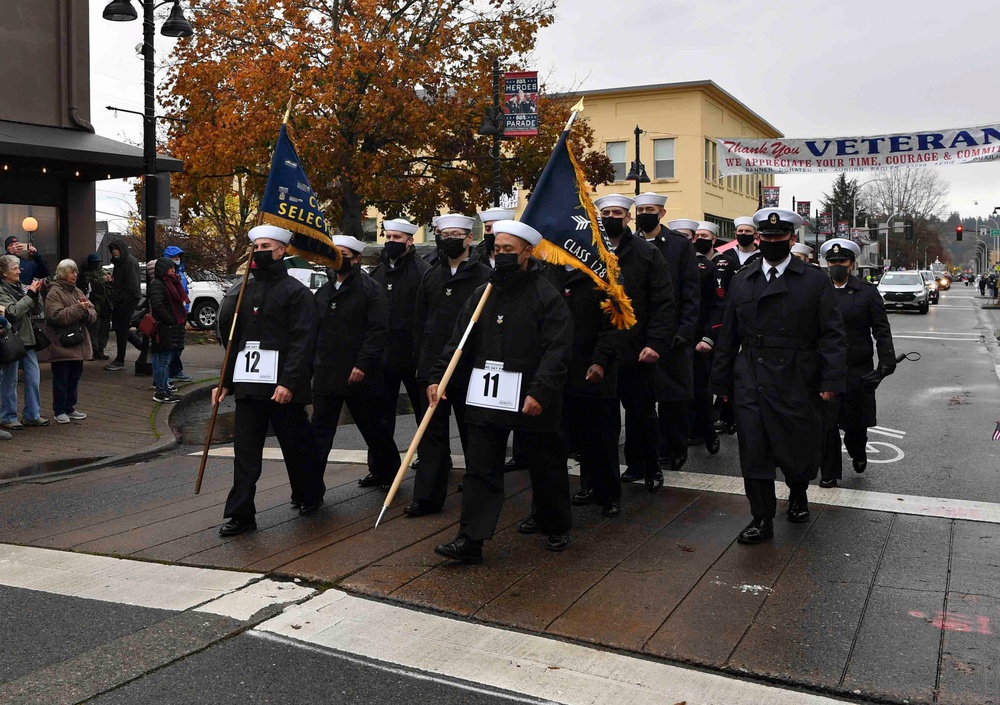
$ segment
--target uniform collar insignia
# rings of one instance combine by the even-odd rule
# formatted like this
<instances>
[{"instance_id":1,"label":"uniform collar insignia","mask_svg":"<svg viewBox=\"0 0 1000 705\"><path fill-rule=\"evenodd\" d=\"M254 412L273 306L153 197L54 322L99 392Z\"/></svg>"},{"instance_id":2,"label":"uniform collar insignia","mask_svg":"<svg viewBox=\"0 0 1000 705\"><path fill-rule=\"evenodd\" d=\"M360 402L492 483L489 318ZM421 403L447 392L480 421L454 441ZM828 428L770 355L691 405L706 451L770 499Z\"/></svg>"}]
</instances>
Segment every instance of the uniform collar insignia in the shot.
<instances>
[{"instance_id":1,"label":"uniform collar insignia","mask_svg":"<svg viewBox=\"0 0 1000 705\"><path fill-rule=\"evenodd\" d=\"M447 288L445 291L445 295L447 296L451 296L452 294L452 290L451 288Z\"/></svg>"},{"instance_id":2,"label":"uniform collar insignia","mask_svg":"<svg viewBox=\"0 0 1000 705\"><path fill-rule=\"evenodd\" d=\"M337 304L335 301L331 303L330 308L331 310L335 310L337 306Z\"/></svg>"},{"instance_id":3,"label":"uniform collar insignia","mask_svg":"<svg viewBox=\"0 0 1000 705\"><path fill-rule=\"evenodd\" d=\"M503 323L503 320L504 316L502 315L498 315L497 318L497 323L498 325Z\"/></svg>"},{"instance_id":4,"label":"uniform collar insignia","mask_svg":"<svg viewBox=\"0 0 1000 705\"><path fill-rule=\"evenodd\" d=\"M393 286L391 283L388 283L387 286L387 290L390 291L392 290Z\"/></svg>"}]
</instances>

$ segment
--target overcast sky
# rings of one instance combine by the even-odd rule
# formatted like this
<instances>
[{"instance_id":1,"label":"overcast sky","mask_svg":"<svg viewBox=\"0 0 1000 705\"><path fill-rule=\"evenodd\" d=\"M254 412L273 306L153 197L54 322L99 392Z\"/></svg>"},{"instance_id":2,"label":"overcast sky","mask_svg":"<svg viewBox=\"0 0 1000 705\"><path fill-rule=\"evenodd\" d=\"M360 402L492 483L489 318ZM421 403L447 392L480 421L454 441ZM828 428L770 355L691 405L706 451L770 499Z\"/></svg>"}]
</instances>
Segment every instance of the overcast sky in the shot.
<instances>
[{"instance_id":1,"label":"overcast sky","mask_svg":"<svg viewBox=\"0 0 1000 705\"><path fill-rule=\"evenodd\" d=\"M945 129L1000 122L1000 92L995 90L996 75L1000 74L1000 4L978 0L850 0L844 3L827 0L616 0L561 0L554 25L540 31L535 64L552 89L595 89L644 84L711 79L789 137L832 137L869 135L914 130ZM113 23L101 19L104 0L91 0L92 117L99 135L141 141L141 119L120 113L117 119L102 107L108 104L142 110L142 62L132 51L141 38L141 22ZM1000 202L1000 163L954 166L939 171L950 186L948 208L970 216L987 216ZM791 207L791 199L819 201L835 176L778 176L783 207ZM98 210L123 213L121 182L98 183ZM157 54L162 57L177 41L156 34ZM863 182L873 174L855 174Z\"/></svg>"}]
</instances>

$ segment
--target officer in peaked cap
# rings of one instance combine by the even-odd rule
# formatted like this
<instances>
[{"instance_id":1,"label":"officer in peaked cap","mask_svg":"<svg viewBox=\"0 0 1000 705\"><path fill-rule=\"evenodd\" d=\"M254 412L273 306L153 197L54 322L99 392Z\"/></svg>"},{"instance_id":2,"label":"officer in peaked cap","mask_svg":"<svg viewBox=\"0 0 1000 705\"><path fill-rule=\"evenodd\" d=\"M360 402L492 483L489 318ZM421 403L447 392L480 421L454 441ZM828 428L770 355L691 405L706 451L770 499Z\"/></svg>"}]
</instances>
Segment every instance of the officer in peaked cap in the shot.
<instances>
[{"instance_id":1,"label":"officer in peaked cap","mask_svg":"<svg viewBox=\"0 0 1000 705\"><path fill-rule=\"evenodd\" d=\"M478 214L483 226L483 240L476 246L475 251L478 255L481 262L488 265L492 268L494 263L494 245L495 239L493 229L494 223L501 220L512 220L515 214L514 210L499 208L493 208L481 212Z\"/></svg>"},{"instance_id":2,"label":"officer in peaked cap","mask_svg":"<svg viewBox=\"0 0 1000 705\"><path fill-rule=\"evenodd\" d=\"M842 477L842 458L839 428L844 430L843 441L856 472L863 473L867 467L867 429L877 423L875 390L882 378L894 372L896 364L891 329L881 296L875 286L859 278L855 272L861 248L855 243L842 237L824 242L819 253L826 261L846 333L847 347L846 393L826 403L827 427L822 457L820 487L834 487ZM877 352L878 368L873 365L873 356Z\"/></svg>"},{"instance_id":3,"label":"officer in peaked cap","mask_svg":"<svg viewBox=\"0 0 1000 705\"><path fill-rule=\"evenodd\" d=\"M493 537L504 501L504 462L508 440L512 432L519 434L533 489L532 513L519 527L520 534L547 534L547 550L560 551L568 547L571 516L565 445L561 433L562 401L573 340L572 319L560 293L542 275L544 265L530 255L542 239L537 230L517 221L496 221L496 267L491 278L494 289L484 305L479 320L465 340L467 326L487 286L480 286L464 305L449 342L435 364L428 389L429 403L438 402L438 384L462 340L471 368L467 390L468 442L459 533L455 540L435 547L437 554L467 563L481 562L483 542ZM455 395L449 385L446 396Z\"/></svg>"},{"instance_id":4,"label":"officer in peaked cap","mask_svg":"<svg viewBox=\"0 0 1000 705\"><path fill-rule=\"evenodd\" d=\"M323 479L325 461L320 464L315 439L304 408L311 400L312 362L317 329L317 319L312 295L304 284L288 274L283 259L291 238L291 231L271 225L261 225L249 230L249 239L253 242L252 277L246 284L229 357L226 361L226 375L219 400L230 394L236 395L236 413L234 432L234 484L227 498L224 517L228 520L220 529L220 535L230 536L256 529L254 492L262 469L262 453L270 423L281 447L290 482L292 506L302 515L312 513L320 506L325 490ZM218 328L223 339L230 330L239 292L238 285L227 293L220 308ZM212 389L213 404L219 389Z\"/></svg>"},{"instance_id":5,"label":"officer in peaked cap","mask_svg":"<svg viewBox=\"0 0 1000 705\"><path fill-rule=\"evenodd\" d=\"M667 350L658 361L654 378L658 409L658 426L660 438L658 461L670 470L678 470L687 462L690 405L694 395L693 374L693 358L701 306L701 290L695 254L689 236L663 226L660 222L666 213L664 208L666 196L646 192L635 197L636 221L645 238L659 249L667 265L676 304L671 322L672 336ZM626 458L627 470L622 479L628 479L632 466L628 451L629 432L626 427Z\"/></svg>"},{"instance_id":6,"label":"officer in peaked cap","mask_svg":"<svg viewBox=\"0 0 1000 705\"><path fill-rule=\"evenodd\" d=\"M810 518L807 497L808 483L816 476L824 432L822 403L845 391L846 361L846 339L831 280L818 268L807 265L789 254L802 218L790 211L766 207L755 214L762 258L737 274L731 282L722 330L716 345L710 389L719 396L733 396L739 442L741 469L753 519L738 537L739 542L753 544L772 538L776 506L775 489L776 469L780 467L790 491L786 515L790 522L807 522Z\"/></svg>"}]
</instances>

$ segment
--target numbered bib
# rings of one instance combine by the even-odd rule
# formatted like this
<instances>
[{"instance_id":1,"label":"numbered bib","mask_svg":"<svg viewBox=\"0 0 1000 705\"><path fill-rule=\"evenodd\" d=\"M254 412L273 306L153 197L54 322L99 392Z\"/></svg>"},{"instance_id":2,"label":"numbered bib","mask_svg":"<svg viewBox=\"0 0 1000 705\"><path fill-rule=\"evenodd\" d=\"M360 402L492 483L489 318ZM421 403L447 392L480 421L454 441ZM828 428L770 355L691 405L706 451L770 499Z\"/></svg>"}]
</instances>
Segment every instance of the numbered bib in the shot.
<instances>
[{"instance_id":1,"label":"numbered bib","mask_svg":"<svg viewBox=\"0 0 1000 705\"><path fill-rule=\"evenodd\" d=\"M277 380L278 368L278 350L261 349L259 341L248 341L243 350L239 352L236 358L233 377L233 382L248 383L275 384Z\"/></svg>"},{"instance_id":2,"label":"numbered bib","mask_svg":"<svg viewBox=\"0 0 1000 705\"><path fill-rule=\"evenodd\" d=\"M466 403L474 406L516 413L520 411L520 397L522 377L521 372L514 372L504 371L502 362L487 361L484 368L474 368L469 382Z\"/></svg>"}]
</instances>

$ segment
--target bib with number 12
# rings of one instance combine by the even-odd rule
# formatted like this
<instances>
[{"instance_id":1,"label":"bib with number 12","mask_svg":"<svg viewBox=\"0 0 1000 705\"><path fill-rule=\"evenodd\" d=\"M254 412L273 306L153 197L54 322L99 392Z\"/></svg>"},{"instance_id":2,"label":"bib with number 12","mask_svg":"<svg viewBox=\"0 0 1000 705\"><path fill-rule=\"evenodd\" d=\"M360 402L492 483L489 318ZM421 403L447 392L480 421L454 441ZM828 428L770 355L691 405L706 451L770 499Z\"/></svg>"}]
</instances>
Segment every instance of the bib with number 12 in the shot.
<instances>
[{"instance_id":1,"label":"bib with number 12","mask_svg":"<svg viewBox=\"0 0 1000 705\"><path fill-rule=\"evenodd\" d=\"M520 412L520 397L522 376L520 372L504 371L502 362L487 361L484 368L474 368L470 378L466 401L469 405L498 410L514 412Z\"/></svg>"},{"instance_id":2,"label":"bib with number 12","mask_svg":"<svg viewBox=\"0 0 1000 705\"><path fill-rule=\"evenodd\" d=\"M235 363L233 378L233 382L246 383L275 384L277 380L278 368L278 350L261 349L259 341L247 341L245 347L237 355Z\"/></svg>"}]
</instances>

